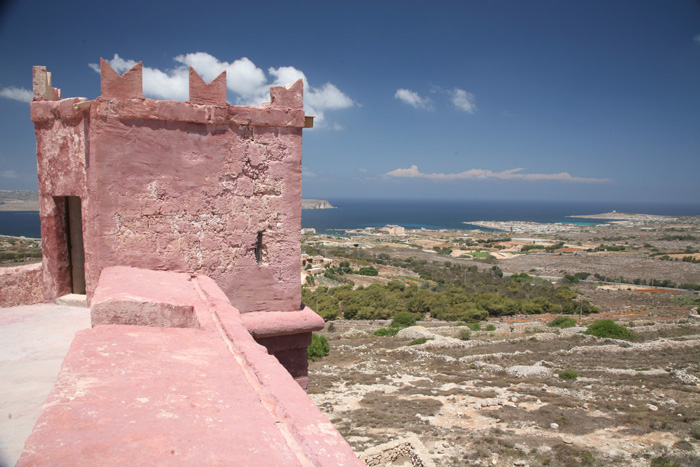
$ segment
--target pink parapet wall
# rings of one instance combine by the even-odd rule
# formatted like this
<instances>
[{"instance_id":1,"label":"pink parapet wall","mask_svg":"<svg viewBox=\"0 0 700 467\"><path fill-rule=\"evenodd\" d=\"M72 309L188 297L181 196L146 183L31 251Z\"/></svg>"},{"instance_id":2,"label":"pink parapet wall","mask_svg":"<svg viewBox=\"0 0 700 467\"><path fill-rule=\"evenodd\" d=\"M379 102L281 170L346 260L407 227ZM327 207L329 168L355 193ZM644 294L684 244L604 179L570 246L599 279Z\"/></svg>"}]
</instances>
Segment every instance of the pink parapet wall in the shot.
<instances>
[{"instance_id":1,"label":"pink parapet wall","mask_svg":"<svg viewBox=\"0 0 700 467\"><path fill-rule=\"evenodd\" d=\"M117 265L200 274L211 277L241 312L301 311L300 260L302 129L305 123L302 81L271 89L271 103L260 107L232 106L226 102L226 74L221 75L207 85L191 68L189 102L162 101L143 98L141 62L120 77L105 61L101 61L101 96L92 101L82 98L60 99L60 91L52 87L50 75L43 67L35 67L31 117L36 129L40 204L44 258L44 296L49 300L74 290L82 278L90 302L102 269ZM79 241L83 247L75 259Z\"/></svg>"},{"instance_id":2,"label":"pink parapet wall","mask_svg":"<svg viewBox=\"0 0 700 467\"><path fill-rule=\"evenodd\" d=\"M40 262L23 266L0 268L0 308L39 303L43 301L42 278L42 270Z\"/></svg>"},{"instance_id":3,"label":"pink parapet wall","mask_svg":"<svg viewBox=\"0 0 700 467\"><path fill-rule=\"evenodd\" d=\"M278 362L253 340L240 314L217 285L206 276L109 266L101 273L92 311L93 329L78 332L63 363L58 379L24 448L18 466L49 465L224 465L350 467L363 465L340 434ZM190 310L195 319L184 325L179 319L163 322L163 316L178 317L183 310Z\"/></svg>"}]
</instances>

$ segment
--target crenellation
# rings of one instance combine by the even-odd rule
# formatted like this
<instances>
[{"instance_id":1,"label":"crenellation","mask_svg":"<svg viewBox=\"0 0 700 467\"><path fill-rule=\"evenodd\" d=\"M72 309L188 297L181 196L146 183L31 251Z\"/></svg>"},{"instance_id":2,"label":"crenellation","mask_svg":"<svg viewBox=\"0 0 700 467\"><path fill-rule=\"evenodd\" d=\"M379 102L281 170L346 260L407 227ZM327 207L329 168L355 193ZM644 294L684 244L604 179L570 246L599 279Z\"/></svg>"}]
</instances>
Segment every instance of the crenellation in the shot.
<instances>
[{"instance_id":1,"label":"crenellation","mask_svg":"<svg viewBox=\"0 0 700 467\"><path fill-rule=\"evenodd\" d=\"M303 81L300 79L293 83L289 84L283 87L272 87L270 90L270 96L271 98L270 107L282 107L295 109L296 108L303 108Z\"/></svg>"},{"instance_id":2,"label":"crenellation","mask_svg":"<svg viewBox=\"0 0 700 467\"><path fill-rule=\"evenodd\" d=\"M143 99L142 68L142 62L139 62L121 76L110 66L108 62L101 58L100 61L101 87L101 97L105 99Z\"/></svg>"},{"instance_id":3,"label":"crenellation","mask_svg":"<svg viewBox=\"0 0 700 467\"><path fill-rule=\"evenodd\" d=\"M226 95L226 71L224 71L208 84L203 80L193 67L189 67L189 102L193 104L223 106L227 104Z\"/></svg>"}]
</instances>

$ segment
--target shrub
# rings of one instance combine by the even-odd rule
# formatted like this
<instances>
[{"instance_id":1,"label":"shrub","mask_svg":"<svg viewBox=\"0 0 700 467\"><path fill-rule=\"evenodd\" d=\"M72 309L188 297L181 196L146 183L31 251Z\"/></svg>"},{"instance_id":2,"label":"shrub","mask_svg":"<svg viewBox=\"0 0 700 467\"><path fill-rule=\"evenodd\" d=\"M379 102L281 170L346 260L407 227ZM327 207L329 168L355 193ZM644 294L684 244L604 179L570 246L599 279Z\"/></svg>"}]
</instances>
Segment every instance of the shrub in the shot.
<instances>
[{"instance_id":1,"label":"shrub","mask_svg":"<svg viewBox=\"0 0 700 467\"><path fill-rule=\"evenodd\" d=\"M480 323L476 322L478 323L465 323L466 326L472 331L480 331L481 329Z\"/></svg>"},{"instance_id":2,"label":"shrub","mask_svg":"<svg viewBox=\"0 0 700 467\"><path fill-rule=\"evenodd\" d=\"M308 349L308 357L311 361L315 361L329 354L330 346L326 338L323 336L313 333L312 336L312 342Z\"/></svg>"},{"instance_id":3,"label":"shrub","mask_svg":"<svg viewBox=\"0 0 700 467\"><path fill-rule=\"evenodd\" d=\"M563 317L558 317L551 321L551 322L546 325L550 327L565 328L574 327L577 323L575 319L570 317L565 317L561 316Z\"/></svg>"},{"instance_id":4,"label":"shrub","mask_svg":"<svg viewBox=\"0 0 700 467\"><path fill-rule=\"evenodd\" d=\"M494 331L496 330L496 326L492 324L488 324L485 328L486 331Z\"/></svg>"},{"instance_id":5,"label":"shrub","mask_svg":"<svg viewBox=\"0 0 700 467\"><path fill-rule=\"evenodd\" d=\"M471 336L471 331L468 329L462 329L459 334L459 339L465 341L469 340Z\"/></svg>"},{"instance_id":6,"label":"shrub","mask_svg":"<svg viewBox=\"0 0 700 467\"><path fill-rule=\"evenodd\" d=\"M331 333L336 332L335 322L331 322L328 327L327 330L327 331Z\"/></svg>"},{"instance_id":7,"label":"shrub","mask_svg":"<svg viewBox=\"0 0 700 467\"><path fill-rule=\"evenodd\" d=\"M397 327L390 327L386 328L381 328L373 332L374 335L379 336L393 336L397 335L397 334L401 328Z\"/></svg>"},{"instance_id":8,"label":"shrub","mask_svg":"<svg viewBox=\"0 0 700 467\"><path fill-rule=\"evenodd\" d=\"M564 380L574 380L578 378L578 373L570 369L566 369L568 370L564 370L559 373L559 377Z\"/></svg>"},{"instance_id":9,"label":"shrub","mask_svg":"<svg viewBox=\"0 0 700 467\"><path fill-rule=\"evenodd\" d=\"M390 327L397 328L403 328L412 326L416 324L416 319L411 313L407 312L398 312L394 317L391 323Z\"/></svg>"},{"instance_id":10,"label":"shrub","mask_svg":"<svg viewBox=\"0 0 700 467\"><path fill-rule=\"evenodd\" d=\"M378 276L378 271L373 267L369 266L367 267L363 267L359 269L358 274L362 275L371 276Z\"/></svg>"},{"instance_id":11,"label":"shrub","mask_svg":"<svg viewBox=\"0 0 700 467\"><path fill-rule=\"evenodd\" d=\"M428 341L429 340L434 340L431 338L422 337L413 340L407 344L408 346L419 345L424 343Z\"/></svg>"},{"instance_id":12,"label":"shrub","mask_svg":"<svg viewBox=\"0 0 700 467\"><path fill-rule=\"evenodd\" d=\"M696 423L692 425L691 430L691 435L696 439L700 440L700 422L696 422Z\"/></svg>"},{"instance_id":13,"label":"shrub","mask_svg":"<svg viewBox=\"0 0 700 467\"><path fill-rule=\"evenodd\" d=\"M677 467L680 465L675 462L673 462L669 459L665 457L661 456L656 458L652 459L651 463L651 467Z\"/></svg>"},{"instance_id":14,"label":"shrub","mask_svg":"<svg viewBox=\"0 0 700 467\"><path fill-rule=\"evenodd\" d=\"M629 330L625 327L617 324L611 320L598 320L588 326L585 334L591 335L602 338L609 338L627 340L633 340L639 337L635 333Z\"/></svg>"}]
</instances>

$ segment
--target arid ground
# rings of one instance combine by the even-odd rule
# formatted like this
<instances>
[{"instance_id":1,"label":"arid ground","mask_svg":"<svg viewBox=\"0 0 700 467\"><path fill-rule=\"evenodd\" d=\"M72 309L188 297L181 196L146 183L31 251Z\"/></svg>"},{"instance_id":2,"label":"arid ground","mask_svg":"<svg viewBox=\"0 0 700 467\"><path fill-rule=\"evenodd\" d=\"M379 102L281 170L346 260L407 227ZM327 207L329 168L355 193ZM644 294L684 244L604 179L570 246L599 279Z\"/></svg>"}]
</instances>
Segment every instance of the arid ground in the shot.
<instances>
[{"instance_id":1,"label":"arid ground","mask_svg":"<svg viewBox=\"0 0 700 467\"><path fill-rule=\"evenodd\" d=\"M650 316L648 312L633 311L604 316L626 324L641 337L635 343L582 335L583 326L559 330L542 325L552 316L496 322L497 331L472 332L469 340L454 339L465 327L454 327L451 323L427 322L420 328L408 328L395 337L379 337L370 334L387 322L336 321L332 332L322 331L331 343L331 355L311 364L309 394L357 451L414 433L418 436L438 466L485 465L497 466L654 465L700 465L700 321L689 321L687 308L675 310ZM412 339L422 336L435 337L422 345L408 346ZM564 381L558 373L572 369L579 377Z\"/></svg>"},{"instance_id":2,"label":"arid ground","mask_svg":"<svg viewBox=\"0 0 700 467\"><path fill-rule=\"evenodd\" d=\"M700 466L700 320L688 316L699 294L688 289L700 283L700 264L694 257L700 249L700 218L664 219L578 227L504 223L492 226L511 236L566 243L560 250L523 252L506 241L489 250L482 243L463 254L467 242L486 241L499 233L443 231L412 231L402 238L373 233L351 239L371 254L423 260L433 264L464 264L488 270L497 265L506 274L528 273L554 282L569 274L588 272L592 279L571 286L601 310L598 314L583 317L581 325L565 329L547 327L554 315L493 317L479 326L495 325L496 331L466 331L452 322L424 321L403 330L395 337L372 335L372 331L387 326L388 321L338 320L321 332L331 343L330 355L311 364L309 394L358 452L376 445L416 434L437 466L613 466ZM598 338L583 333L589 323L602 318L612 319L639 335L631 341ZM412 272L382 264L377 278L349 274L356 286L399 279L411 284ZM308 237L335 261L333 241L318 237ZM653 287L663 280L685 285L681 288ZM324 286L335 286L320 274L315 279ZM415 338L433 339L418 345L409 345ZM514 253L488 257L493 251Z\"/></svg>"}]
</instances>

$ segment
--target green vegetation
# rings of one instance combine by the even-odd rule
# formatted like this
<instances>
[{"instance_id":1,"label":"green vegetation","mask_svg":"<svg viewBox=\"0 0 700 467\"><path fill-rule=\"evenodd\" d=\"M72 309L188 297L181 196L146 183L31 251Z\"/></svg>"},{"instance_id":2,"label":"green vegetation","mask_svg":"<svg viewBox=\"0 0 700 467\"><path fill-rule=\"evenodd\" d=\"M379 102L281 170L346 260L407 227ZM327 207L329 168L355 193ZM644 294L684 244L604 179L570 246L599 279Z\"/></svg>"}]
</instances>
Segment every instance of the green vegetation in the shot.
<instances>
[{"instance_id":1,"label":"green vegetation","mask_svg":"<svg viewBox=\"0 0 700 467\"><path fill-rule=\"evenodd\" d=\"M600 245L594 249L590 250L591 251L623 251L627 248L623 245L610 245L602 244Z\"/></svg>"},{"instance_id":2,"label":"green vegetation","mask_svg":"<svg viewBox=\"0 0 700 467\"><path fill-rule=\"evenodd\" d=\"M679 464L665 457L661 456L651 460L651 462L650 466L653 467L679 467Z\"/></svg>"},{"instance_id":3,"label":"green vegetation","mask_svg":"<svg viewBox=\"0 0 700 467\"><path fill-rule=\"evenodd\" d=\"M376 271L370 264L389 265L411 270L420 277L421 285L408 284L398 280L391 281L387 285L375 284L353 290L350 284L332 288L319 286L315 291L302 288L302 300L327 320L335 319L341 312L345 319L390 319L400 312L407 312L421 320L428 312L433 318L445 320L473 322L483 321L490 316L508 316L520 313L527 314L574 314L579 312L580 303L575 300L579 294L565 285L555 286L546 281L532 278L529 274L522 273L508 277L501 277L502 271L496 267L488 271L479 271L476 266L467 266L437 260L433 261L411 258L396 258L383 253L377 255L365 250L344 248L335 248L325 254L348 259ZM599 309L584 299L583 314L597 313Z\"/></svg>"},{"instance_id":4,"label":"green vegetation","mask_svg":"<svg viewBox=\"0 0 700 467\"><path fill-rule=\"evenodd\" d=\"M369 267L364 267L360 268L357 272L357 274L369 276L377 276L378 272L374 267L368 266Z\"/></svg>"},{"instance_id":5,"label":"green vegetation","mask_svg":"<svg viewBox=\"0 0 700 467\"><path fill-rule=\"evenodd\" d=\"M434 252L435 250L438 254L443 255L449 255L453 252L452 248L446 247L442 247L437 246L433 247Z\"/></svg>"},{"instance_id":6,"label":"green vegetation","mask_svg":"<svg viewBox=\"0 0 700 467\"><path fill-rule=\"evenodd\" d=\"M563 328L567 328L576 326L577 322L574 318L561 316L563 317L558 317L553 320L546 325L550 327Z\"/></svg>"},{"instance_id":7,"label":"green vegetation","mask_svg":"<svg viewBox=\"0 0 700 467\"><path fill-rule=\"evenodd\" d=\"M671 299L672 302L687 306L699 306L700 304L700 297L690 296L684 296L682 297L675 297Z\"/></svg>"},{"instance_id":8,"label":"green vegetation","mask_svg":"<svg viewBox=\"0 0 700 467\"><path fill-rule=\"evenodd\" d=\"M485 328L485 331L494 331L496 330L496 326L492 324L488 324Z\"/></svg>"},{"instance_id":9,"label":"green vegetation","mask_svg":"<svg viewBox=\"0 0 700 467\"><path fill-rule=\"evenodd\" d=\"M389 327L387 328L381 328L373 332L373 335L378 336L384 337L385 336L394 336L398 333L401 328L395 327Z\"/></svg>"},{"instance_id":10,"label":"green vegetation","mask_svg":"<svg viewBox=\"0 0 700 467\"><path fill-rule=\"evenodd\" d=\"M41 247L41 240L37 239L13 237L7 236L0 236L0 265L11 265L23 263L39 262L42 256Z\"/></svg>"},{"instance_id":11,"label":"green vegetation","mask_svg":"<svg viewBox=\"0 0 700 467\"><path fill-rule=\"evenodd\" d=\"M669 241L681 241L692 240L696 240L699 238L698 237L691 235L666 235L662 237L661 236L660 240Z\"/></svg>"},{"instance_id":12,"label":"green vegetation","mask_svg":"<svg viewBox=\"0 0 700 467\"><path fill-rule=\"evenodd\" d=\"M601 338L609 338L625 340L634 340L638 338L638 335L625 327L617 324L611 320L597 320L589 326L584 333L586 334L595 336Z\"/></svg>"},{"instance_id":13,"label":"green vegetation","mask_svg":"<svg viewBox=\"0 0 700 467\"><path fill-rule=\"evenodd\" d=\"M645 279L637 278L632 280L619 276L620 277L605 276L595 272L594 277L598 280L608 282L631 283L637 285L647 285L655 287L680 288L691 290L700 290L700 283L684 283L678 284L675 282L667 279L663 280L654 278L650 279Z\"/></svg>"},{"instance_id":14,"label":"green vegetation","mask_svg":"<svg viewBox=\"0 0 700 467\"><path fill-rule=\"evenodd\" d=\"M693 424L691 428L691 435L696 439L700 440L700 422L697 422Z\"/></svg>"},{"instance_id":15,"label":"green vegetation","mask_svg":"<svg viewBox=\"0 0 700 467\"><path fill-rule=\"evenodd\" d=\"M394 317L390 326L400 328L409 327L415 325L416 321L415 316L408 312L398 312Z\"/></svg>"},{"instance_id":16,"label":"green vegetation","mask_svg":"<svg viewBox=\"0 0 700 467\"><path fill-rule=\"evenodd\" d=\"M574 370L568 369L560 372L559 373L559 377L563 380L574 380L578 378L578 374Z\"/></svg>"},{"instance_id":17,"label":"green vegetation","mask_svg":"<svg viewBox=\"0 0 700 467\"><path fill-rule=\"evenodd\" d=\"M429 340L434 340L431 338L422 337L413 340L406 345L411 346L423 344L427 342Z\"/></svg>"},{"instance_id":18,"label":"green vegetation","mask_svg":"<svg viewBox=\"0 0 700 467\"><path fill-rule=\"evenodd\" d=\"M308 357L311 361L315 361L329 354L330 346L326 338L313 332L312 337L312 342L308 349Z\"/></svg>"},{"instance_id":19,"label":"green vegetation","mask_svg":"<svg viewBox=\"0 0 700 467\"><path fill-rule=\"evenodd\" d=\"M396 314L394 318L390 324L388 328L383 328L376 330L373 334L377 336L395 336L398 332L401 329L415 325L416 321L415 316L407 312L403 311Z\"/></svg>"},{"instance_id":20,"label":"green vegetation","mask_svg":"<svg viewBox=\"0 0 700 467\"><path fill-rule=\"evenodd\" d=\"M458 337L460 340L466 341L470 339L471 337L471 330L469 329L462 329L459 334Z\"/></svg>"}]
</instances>

